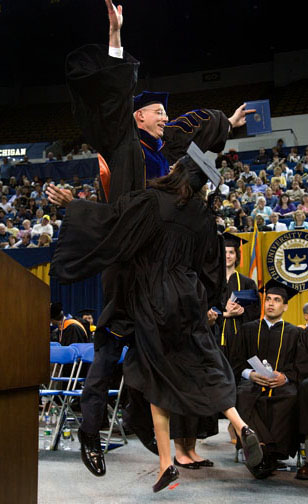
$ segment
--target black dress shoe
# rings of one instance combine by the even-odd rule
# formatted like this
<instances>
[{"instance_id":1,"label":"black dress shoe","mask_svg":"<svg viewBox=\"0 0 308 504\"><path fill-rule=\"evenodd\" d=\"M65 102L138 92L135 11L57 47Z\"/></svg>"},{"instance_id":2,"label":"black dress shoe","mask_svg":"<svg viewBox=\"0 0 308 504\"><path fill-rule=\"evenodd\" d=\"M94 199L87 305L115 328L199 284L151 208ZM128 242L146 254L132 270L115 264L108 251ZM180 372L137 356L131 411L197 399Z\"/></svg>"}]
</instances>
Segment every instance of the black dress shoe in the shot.
<instances>
[{"instance_id":1,"label":"black dress shoe","mask_svg":"<svg viewBox=\"0 0 308 504\"><path fill-rule=\"evenodd\" d=\"M302 467L297 470L296 478L302 480L308 480L308 463L305 463Z\"/></svg>"},{"instance_id":2,"label":"black dress shoe","mask_svg":"<svg viewBox=\"0 0 308 504\"><path fill-rule=\"evenodd\" d=\"M248 464L247 467L248 469L251 473L256 479L264 479L271 475L273 470L273 468L263 461L261 463L256 466L252 467L251 468Z\"/></svg>"},{"instance_id":3,"label":"black dress shoe","mask_svg":"<svg viewBox=\"0 0 308 504\"><path fill-rule=\"evenodd\" d=\"M85 432L79 428L78 431L78 438L81 444L81 457L83 462L88 469L96 476L103 476L106 472L106 467L105 463L104 456L101 446L100 438L99 434L93 435Z\"/></svg>"},{"instance_id":4,"label":"black dress shoe","mask_svg":"<svg viewBox=\"0 0 308 504\"><path fill-rule=\"evenodd\" d=\"M199 467L212 467L214 466L214 462L212 462L212 461L208 459L205 459L201 461L198 461L195 463L199 465Z\"/></svg>"},{"instance_id":5,"label":"black dress shoe","mask_svg":"<svg viewBox=\"0 0 308 504\"><path fill-rule=\"evenodd\" d=\"M188 469L199 469L200 464L198 463L200 462L193 462L193 461L189 463L185 463L183 464L179 462L176 458L175 456L174 458L174 465L177 466Z\"/></svg>"},{"instance_id":6,"label":"black dress shoe","mask_svg":"<svg viewBox=\"0 0 308 504\"><path fill-rule=\"evenodd\" d=\"M255 432L248 427L244 426L241 431L241 441L246 460L246 463L250 468L258 466L261 462L263 458L263 452L260 445L258 438Z\"/></svg>"},{"instance_id":7,"label":"black dress shoe","mask_svg":"<svg viewBox=\"0 0 308 504\"><path fill-rule=\"evenodd\" d=\"M176 467L172 465L171 464L164 472L160 478L157 482L153 487L153 492L156 493L165 488L173 481L174 481L179 478L179 473Z\"/></svg>"}]
</instances>

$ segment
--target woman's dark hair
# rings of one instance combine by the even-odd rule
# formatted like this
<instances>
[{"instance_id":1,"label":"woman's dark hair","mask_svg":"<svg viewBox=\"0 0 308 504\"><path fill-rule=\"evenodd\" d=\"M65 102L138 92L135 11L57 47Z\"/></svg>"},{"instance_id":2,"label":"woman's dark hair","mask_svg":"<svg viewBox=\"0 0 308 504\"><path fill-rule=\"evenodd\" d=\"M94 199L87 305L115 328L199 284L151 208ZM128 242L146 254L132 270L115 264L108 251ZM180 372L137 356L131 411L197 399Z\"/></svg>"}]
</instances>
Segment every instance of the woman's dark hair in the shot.
<instances>
[{"instance_id":1,"label":"woman's dark hair","mask_svg":"<svg viewBox=\"0 0 308 504\"><path fill-rule=\"evenodd\" d=\"M176 163L171 171L165 176L153 179L148 182L148 186L153 188L175 194L178 194L177 205L179 207L185 206L193 196L194 192L190 184L189 175L186 162L182 163L180 158Z\"/></svg>"},{"instance_id":2,"label":"woman's dark hair","mask_svg":"<svg viewBox=\"0 0 308 504\"><path fill-rule=\"evenodd\" d=\"M286 193L282 193L279 197L279 205L282 206L283 202L282 204L282 199L283 197L287 197L288 198L287 205L291 204L290 203L290 198Z\"/></svg>"}]
</instances>

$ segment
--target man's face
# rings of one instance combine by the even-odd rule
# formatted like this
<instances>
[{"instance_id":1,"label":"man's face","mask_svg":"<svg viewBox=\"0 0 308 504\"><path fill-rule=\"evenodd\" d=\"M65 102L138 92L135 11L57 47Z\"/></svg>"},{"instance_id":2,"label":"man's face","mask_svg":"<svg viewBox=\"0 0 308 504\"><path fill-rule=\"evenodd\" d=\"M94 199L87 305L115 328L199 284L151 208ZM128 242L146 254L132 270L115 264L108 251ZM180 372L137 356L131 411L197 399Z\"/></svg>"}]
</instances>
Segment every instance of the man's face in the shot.
<instances>
[{"instance_id":1,"label":"man's face","mask_svg":"<svg viewBox=\"0 0 308 504\"><path fill-rule=\"evenodd\" d=\"M155 138L162 138L164 131L164 127L168 120L168 117L162 104L151 104L137 111L136 119L138 124L138 127L145 130Z\"/></svg>"},{"instance_id":2,"label":"man's face","mask_svg":"<svg viewBox=\"0 0 308 504\"><path fill-rule=\"evenodd\" d=\"M266 188L265 194L267 198L271 198L272 196L272 191L269 187L267 190Z\"/></svg>"},{"instance_id":3,"label":"man's face","mask_svg":"<svg viewBox=\"0 0 308 504\"><path fill-rule=\"evenodd\" d=\"M274 213L272 213L270 217L271 222L274 224L278 222L278 214Z\"/></svg>"},{"instance_id":4,"label":"man's face","mask_svg":"<svg viewBox=\"0 0 308 504\"><path fill-rule=\"evenodd\" d=\"M288 305L284 303L283 297L277 294L268 294L266 295L265 304L265 310L264 312L268 320L272 320L279 319L287 309Z\"/></svg>"},{"instance_id":5,"label":"man's face","mask_svg":"<svg viewBox=\"0 0 308 504\"><path fill-rule=\"evenodd\" d=\"M243 169L245 173L249 173L250 169L249 165L245 164L243 167Z\"/></svg>"},{"instance_id":6,"label":"man's face","mask_svg":"<svg viewBox=\"0 0 308 504\"><path fill-rule=\"evenodd\" d=\"M43 218L42 221L42 225L45 226L48 224L49 224L49 220L47 218Z\"/></svg>"},{"instance_id":7,"label":"man's face","mask_svg":"<svg viewBox=\"0 0 308 504\"><path fill-rule=\"evenodd\" d=\"M235 247L225 247L226 259L226 266L229 268L234 266L237 258L236 257L236 252Z\"/></svg>"},{"instance_id":8,"label":"man's face","mask_svg":"<svg viewBox=\"0 0 308 504\"><path fill-rule=\"evenodd\" d=\"M93 316L90 314L85 314L81 317L85 320L88 321L90 325L93 325L94 319L93 321Z\"/></svg>"},{"instance_id":9,"label":"man's face","mask_svg":"<svg viewBox=\"0 0 308 504\"><path fill-rule=\"evenodd\" d=\"M1 235L5 235L6 231L5 226L4 225L0 225L0 233Z\"/></svg>"}]
</instances>

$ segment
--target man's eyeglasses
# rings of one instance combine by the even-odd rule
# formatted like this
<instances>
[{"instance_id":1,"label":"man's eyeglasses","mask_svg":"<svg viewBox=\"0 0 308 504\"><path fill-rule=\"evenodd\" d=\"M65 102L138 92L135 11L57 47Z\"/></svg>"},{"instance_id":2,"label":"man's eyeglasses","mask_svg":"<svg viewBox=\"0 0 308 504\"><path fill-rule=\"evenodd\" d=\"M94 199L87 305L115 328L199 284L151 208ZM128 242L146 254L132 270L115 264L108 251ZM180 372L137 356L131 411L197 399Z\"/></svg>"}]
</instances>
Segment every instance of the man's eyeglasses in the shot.
<instances>
[{"instance_id":1,"label":"man's eyeglasses","mask_svg":"<svg viewBox=\"0 0 308 504\"><path fill-rule=\"evenodd\" d=\"M164 110L160 109L145 108L145 110L152 111L154 112L161 117L168 117L166 112Z\"/></svg>"}]
</instances>

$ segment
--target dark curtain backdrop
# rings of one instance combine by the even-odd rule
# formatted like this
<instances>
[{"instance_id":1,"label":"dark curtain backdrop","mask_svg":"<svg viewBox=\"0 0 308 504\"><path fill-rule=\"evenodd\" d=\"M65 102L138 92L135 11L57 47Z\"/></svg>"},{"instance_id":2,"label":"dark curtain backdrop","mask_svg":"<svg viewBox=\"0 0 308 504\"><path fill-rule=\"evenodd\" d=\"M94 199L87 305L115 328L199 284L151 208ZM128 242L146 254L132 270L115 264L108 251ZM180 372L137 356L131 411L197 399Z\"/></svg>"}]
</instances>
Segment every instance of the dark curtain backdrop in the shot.
<instances>
[{"instance_id":1,"label":"dark curtain backdrop","mask_svg":"<svg viewBox=\"0 0 308 504\"><path fill-rule=\"evenodd\" d=\"M66 314L76 315L78 311L86 308L95 310L94 317L94 322L96 323L102 309L103 302L103 298L101 282L101 274L97 274L97 275L86 280L72 284L60 284L55 278L51 277L50 284L51 301L56 302L60 301L62 303L64 312Z\"/></svg>"}]
</instances>

